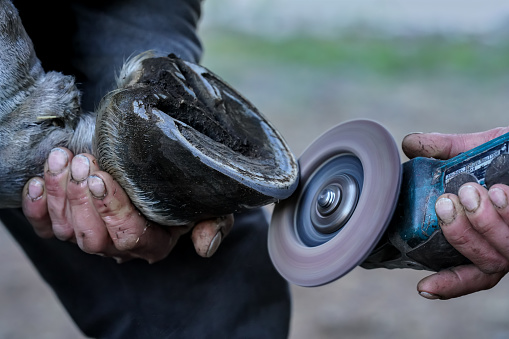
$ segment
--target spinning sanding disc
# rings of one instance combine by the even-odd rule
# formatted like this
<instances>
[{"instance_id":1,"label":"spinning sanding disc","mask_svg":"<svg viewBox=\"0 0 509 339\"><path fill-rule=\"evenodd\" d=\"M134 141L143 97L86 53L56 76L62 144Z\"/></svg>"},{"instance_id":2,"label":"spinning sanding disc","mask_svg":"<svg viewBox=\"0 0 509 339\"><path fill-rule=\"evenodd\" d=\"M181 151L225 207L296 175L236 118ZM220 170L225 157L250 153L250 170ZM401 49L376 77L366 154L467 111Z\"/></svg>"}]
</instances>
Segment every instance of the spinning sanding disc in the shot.
<instances>
[{"instance_id":1,"label":"spinning sanding disc","mask_svg":"<svg viewBox=\"0 0 509 339\"><path fill-rule=\"evenodd\" d=\"M354 120L337 126L326 132L307 148L299 159L300 171L300 183L295 193L288 199L277 204L272 216L268 243L270 256L279 273L291 283L303 286L318 286L334 281L347 273L365 260L382 236L392 216L396 205L401 183L401 165L398 148L391 134L382 126L370 120Z\"/></svg>"}]
</instances>

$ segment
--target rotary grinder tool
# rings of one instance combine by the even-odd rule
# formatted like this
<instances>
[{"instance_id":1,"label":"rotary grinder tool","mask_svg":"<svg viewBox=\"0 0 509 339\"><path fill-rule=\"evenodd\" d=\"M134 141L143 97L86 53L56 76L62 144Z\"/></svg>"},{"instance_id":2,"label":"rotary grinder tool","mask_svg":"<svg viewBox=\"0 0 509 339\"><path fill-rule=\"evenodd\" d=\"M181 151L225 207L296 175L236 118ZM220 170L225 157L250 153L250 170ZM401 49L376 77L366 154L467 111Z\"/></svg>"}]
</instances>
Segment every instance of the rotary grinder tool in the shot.
<instances>
[{"instance_id":1,"label":"rotary grinder tool","mask_svg":"<svg viewBox=\"0 0 509 339\"><path fill-rule=\"evenodd\" d=\"M416 158L401 164L398 148L391 134L381 124L368 120L354 120L339 125L326 132L307 148L299 159L300 181L298 188L290 198L277 203L272 216L268 242L270 256L279 273L291 283L303 286L317 286L329 283L341 277L359 265L365 268L409 268L436 271L470 262L447 242L440 229L434 207L438 197L445 193L457 193L460 186L468 182L476 182L489 188L496 183L509 183L509 133L446 161L427 158Z\"/></svg>"}]
</instances>

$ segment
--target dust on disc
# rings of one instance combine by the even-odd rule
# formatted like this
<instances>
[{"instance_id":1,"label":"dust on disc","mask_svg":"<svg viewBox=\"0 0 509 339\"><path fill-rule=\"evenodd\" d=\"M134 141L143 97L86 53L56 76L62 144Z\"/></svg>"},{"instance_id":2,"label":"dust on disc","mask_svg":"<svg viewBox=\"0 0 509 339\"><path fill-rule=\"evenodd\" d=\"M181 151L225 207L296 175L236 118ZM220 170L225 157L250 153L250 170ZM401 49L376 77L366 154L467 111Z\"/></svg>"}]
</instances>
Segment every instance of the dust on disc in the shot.
<instances>
[{"instance_id":1,"label":"dust on disc","mask_svg":"<svg viewBox=\"0 0 509 339\"><path fill-rule=\"evenodd\" d=\"M317 286L331 282L341 277L360 264L371 252L383 234L394 212L401 185L401 164L398 148L391 134L382 125L370 120L353 120L337 126L324 133L307 148L299 159L300 173L300 182L296 192L288 199L277 204L273 212L268 240L269 253L274 265L281 275L291 283L303 286ZM363 176L361 192L355 209L344 226L323 243L312 246L303 243L297 229L295 218L302 216L296 208L310 180L324 180L328 178L314 178L313 176L322 165L331 159L343 155L353 156L359 159L362 166ZM310 220L309 227L313 227ZM315 194L313 191L306 194ZM304 220L305 225L309 221Z\"/></svg>"}]
</instances>

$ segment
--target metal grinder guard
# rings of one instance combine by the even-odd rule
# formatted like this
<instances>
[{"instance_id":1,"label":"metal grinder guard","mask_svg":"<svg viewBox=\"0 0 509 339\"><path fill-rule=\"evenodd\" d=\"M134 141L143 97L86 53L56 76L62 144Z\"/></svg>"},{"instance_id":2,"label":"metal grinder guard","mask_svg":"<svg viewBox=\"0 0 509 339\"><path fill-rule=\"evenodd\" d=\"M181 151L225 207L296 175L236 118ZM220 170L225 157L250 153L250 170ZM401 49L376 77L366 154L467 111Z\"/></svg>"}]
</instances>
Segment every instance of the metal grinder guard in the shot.
<instances>
[{"instance_id":1,"label":"metal grinder guard","mask_svg":"<svg viewBox=\"0 0 509 339\"><path fill-rule=\"evenodd\" d=\"M434 208L437 198L444 193L457 193L460 186L467 182L476 182L489 188L496 183L509 183L509 133L446 161L426 158L415 158L401 165L398 148L389 132L378 123L368 120L354 120L336 126L318 138L300 157L301 181L297 190L290 198L277 204L274 211L269 232L269 253L276 268L289 282L303 286L318 286L334 281L359 265L365 268L407 268L436 271L449 267L466 264L470 262L451 246L442 234Z\"/></svg>"}]
</instances>

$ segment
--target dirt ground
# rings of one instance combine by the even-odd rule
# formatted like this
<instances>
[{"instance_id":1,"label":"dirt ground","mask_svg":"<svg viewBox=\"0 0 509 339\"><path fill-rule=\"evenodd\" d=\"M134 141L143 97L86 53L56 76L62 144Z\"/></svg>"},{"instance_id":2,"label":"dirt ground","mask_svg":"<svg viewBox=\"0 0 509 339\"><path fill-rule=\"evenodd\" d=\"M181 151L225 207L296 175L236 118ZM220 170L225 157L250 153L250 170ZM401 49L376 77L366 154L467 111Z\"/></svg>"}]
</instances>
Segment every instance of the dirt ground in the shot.
<instances>
[{"instance_id":1,"label":"dirt ground","mask_svg":"<svg viewBox=\"0 0 509 339\"><path fill-rule=\"evenodd\" d=\"M375 76L349 76L321 71L259 65L233 72L224 65L216 64L215 71L221 74L258 106L283 134L297 155L317 136L335 124L355 118L369 118L379 121L389 129L399 144L405 134L416 131L463 132L482 130L507 124L507 108L509 104L507 93L509 82L502 78L496 81L483 81L439 76L423 77L407 76L392 78L383 78ZM509 313L509 282L507 278L493 289L451 301L431 301L421 298L416 292L415 285L427 272L404 270L366 270L358 268L345 277L331 284L316 288L304 288L292 286L293 310L290 339L318 338L417 338L509 338L509 323L506 318ZM54 339L82 338L47 286L43 283L4 229L0 229L0 338L15 339L27 338Z\"/></svg>"}]
</instances>

